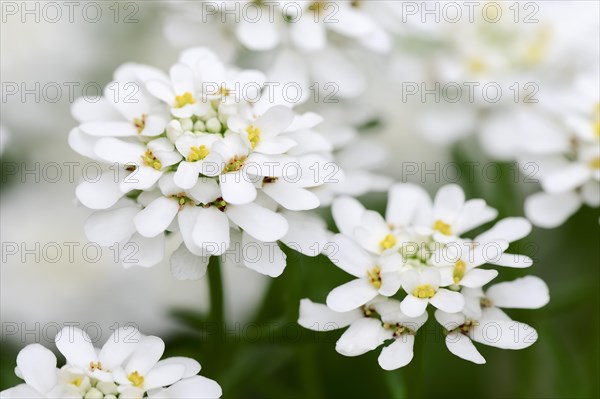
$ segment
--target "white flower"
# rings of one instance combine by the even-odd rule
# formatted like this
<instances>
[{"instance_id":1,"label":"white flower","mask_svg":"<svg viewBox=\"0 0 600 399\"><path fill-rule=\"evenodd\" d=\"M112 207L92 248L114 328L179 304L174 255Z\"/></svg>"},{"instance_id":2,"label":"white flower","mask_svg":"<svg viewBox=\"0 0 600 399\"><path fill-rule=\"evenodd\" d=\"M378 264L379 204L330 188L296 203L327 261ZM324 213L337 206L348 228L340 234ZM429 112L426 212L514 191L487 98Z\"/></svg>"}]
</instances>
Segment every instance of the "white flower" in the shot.
<instances>
[{"instance_id":1,"label":"white flower","mask_svg":"<svg viewBox=\"0 0 600 399\"><path fill-rule=\"evenodd\" d=\"M307 299L302 299L300 305L300 315L298 323L304 327L316 331L329 331L350 326L336 342L336 351L345 356L358 356L376 348L388 341L393 341L383 348L378 360L381 367L386 370L398 369L406 365L412 360L415 335L420 327L428 320L426 313L417 318L412 318L405 315L400 311L398 301L381 298L377 298L359 309L355 309L347 312L336 312L324 305L315 303Z\"/></svg>"},{"instance_id":2,"label":"white flower","mask_svg":"<svg viewBox=\"0 0 600 399\"><path fill-rule=\"evenodd\" d=\"M113 382L113 377L112 372L117 368L121 366L122 362L130 356L134 351L140 338L139 332L132 328L122 328L115 331L107 341L103 347L99 352L96 351L88 334L84 331L80 329L72 327L64 327L56 337L56 345L59 350L65 357L69 366L68 371L71 373L90 377L103 382Z\"/></svg>"},{"instance_id":3,"label":"white flower","mask_svg":"<svg viewBox=\"0 0 600 399\"><path fill-rule=\"evenodd\" d=\"M220 386L214 381L198 375L200 364L194 359L182 357L173 357L160 360L164 350L164 342L158 337L141 335L137 329L130 327L121 328L115 331L101 349L95 349L90 338L84 331L77 328L66 327L56 335L56 345L67 361L66 365L58 370L56 356L49 350L38 344L31 344L22 349L17 357L16 373L25 383L1 392L1 398L118 398L194 398L200 396L208 398L219 398L222 393Z\"/></svg>"},{"instance_id":4,"label":"white flower","mask_svg":"<svg viewBox=\"0 0 600 399\"><path fill-rule=\"evenodd\" d=\"M377 256L370 255L350 239L341 234L333 237L328 255L335 265L357 278L331 291L327 298L327 304L332 310L343 312L358 308L375 298L379 294L390 297L395 294L400 287L400 272L403 265L402 257L398 254L392 254Z\"/></svg>"},{"instance_id":5,"label":"white flower","mask_svg":"<svg viewBox=\"0 0 600 399\"><path fill-rule=\"evenodd\" d=\"M402 287L406 291L407 295L401 303L401 311L411 317L417 317L425 313L426 307L430 303L437 308L450 313L460 312L464 306L464 298L460 293L440 288L441 278L439 271L432 269L426 269L420 272L413 270L408 270L402 273Z\"/></svg>"},{"instance_id":6,"label":"white flower","mask_svg":"<svg viewBox=\"0 0 600 399\"><path fill-rule=\"evenodd\" d=\"M548 287L544 281L537 277L533 276L526 276L512 281L504 282L492 285L485 292L480 288L466 288L462 291L466 301L465 311L470 314L480 317L482 314L484 318L501 320L506 319L511 319L499 308L537 309L546 305L550 299Z\"/></svg>"},{"instance_id":7,"label":"white flower","mask_svg":"<svg viewBox=\"0 0 600 399\"><path fill-rule=\"evenodd\" d=\"M435 313L436 320L448 331L445 340L446 346L454 355L477 364L484 364L485 360L477 350L472 341L502 349L523 349L533 344L538 338L536 330L532 327L526 324L510 320L500 319L473 318L461 313L447 313L437 309Z\"/></svg>"}]
</instances>

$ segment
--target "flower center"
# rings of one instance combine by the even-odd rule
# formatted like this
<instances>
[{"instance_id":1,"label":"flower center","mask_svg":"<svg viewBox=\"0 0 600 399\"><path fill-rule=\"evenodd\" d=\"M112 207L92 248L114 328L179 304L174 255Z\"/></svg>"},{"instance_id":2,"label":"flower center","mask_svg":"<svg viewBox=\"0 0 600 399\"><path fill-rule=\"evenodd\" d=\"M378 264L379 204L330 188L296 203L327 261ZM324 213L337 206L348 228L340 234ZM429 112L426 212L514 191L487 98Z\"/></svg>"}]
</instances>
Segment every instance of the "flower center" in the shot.
<instances>
[{"instance_id":1,"label":"flower center","mask_svg":"<svg viewBox=\"0 0 600 399\"><path fill-rule=\"evenodd\" d=\"M374 266L371 270L367 271L367 274L369 282L378 290L381 286L382 282L381 275L381 270L379 266Z\"/></svg>"},{"instance_id":2,"label":"flower center","mask_svg":"<svg viewBox=\"0 0 600 399\"><path fill-rule=\"evenodd\" d=\"M261 135L260 130L259 128L252 125L249 125L246 130L248 137L249 140L253 150L259 142L260 140Z\"/></svg>"},{"instance_id":3,"label":"flower center","mask_svg":"<svg viewBox=\"0 0 600 399\"><path fill-rule=\"evenodd\" d=\"M391 234L387 234L385 237L379 244L382 249L382 250L386 250L392 248L396 245L396 240L395 236Z\"/></svg>"},{"instance_id":4,"label":"flower center","mask_svg":"<svg viewBox=\"0 0 600 399\"><path fill-rule=\"evenodd\" d=\"M219 94L220 94L224 97L230 96L231 90L224 86L224 85L219 88Z\"/></svg>"},{"instance_id":5,"label":"flower center","mask_svg":"<svg viewBox=\"0 0 600 399\"><path fill-rule=\"evenodd\" d=\"M159 170L162 168L162 164L153 154L151 150L147 150L144 155L141 156L143 163L147 166L154 168L155 170Z\"/></svg>"},{"instance_id":6,"label":"flower center","mask_svg":"<svg viewBox=\"0 0 600 399\"><path fill-rule=\"evenodd\" d=\"M458 284L460 281L464 276L466 269L466 263L462 260L458 260L455 264L453 271L453 278L454 284Z\"/></svg>"},{"instance_id":7,"label":"flower center","mask_svg":"<svg viewBox=\"0 0 600 399\"><path fill-rule=\"evenodd\" d=\"M430 298L434 296L436 292L434 288L429 284L424 284L416 287L413 291L413 296L414 296L421 299Z\"/></svg>"},{"instance_id":8,"label":"flower center","mask_svg":"<svg viewBox=\"0 0 600 399\"><path fill-rule=\"evenodd\" d=\"M458 328L460 332L467 335L471 328L478 326L480 324L476 321L472 320L466 320L464 324L459 327Z\"/></svg>"},{"instance_id":9,"label":"flower center","mask_svg":"<svg viewBox=\"0 0 600 399\"><path fill-rule=\"evenodd\" d=\"M130 373L127 378L135 387L141 388L144 382L144 377L140 375L137 371L133 371L135 372Z\"/></svg>"},{"instance_id":10,"label":"flower center","mask_svg":"<svg viewBox=\"0 0 600 399\"><path fill-rule=\"evenodd\" d=\"M227 203L221 196L214 201L210 203L205 204L204 207L209 208L207 207L214 206L216 207L222 212L226 211Z\"/></svg>"},{"instance_id":11,"label":"flower center","mask_svg":"<svg viewBox=\"0 0 600 399\"><path fill-rule=\"evenodd\" d=\"M137 130L137 133L140 134L143 130L145 128L146 118L147 116L144 114L142 114L141 118L134 118L133 123Z\"/></svg>"},{"instance_id":12,"label":"flower center","mask_svg":"<svg viewBox=\"0 0 600 399\"><path fill-rule=\"evenodd\" d=\"M103 370L103 367L101 362L96 362L90 361L89 366L91 371L100 370L100 371Z\"/></svg>"},{"instance_id":13,"label":"flower center","mask_svg":"<svg viewBox=\"0 0 600 399\"><path fill-rule=\"evenodd\" d=\"M433 229L445 235L450 236L452 233L451 225L441 220L436 220L433 226Z\"/></svg>"},{"instance_id":14,"label":"flower center","mask_svg":"<svg viewBox=\"0 0 600 399\"><path fill-rule=\"evenodd\" d=\"M175 108L182 108L187 105L196 103L191 93L189 92L185 92L184 94L176 96L175 99Z\"/></svg>"},{"instance_id":15,"label":"flower center","mask_svg":"<svg viewBox=\"0 0 600 399\"><path fill-rule=\"evenodd\" d=\"M202 160L208 156L209 152L205 145L202 145L198 147L191 147L191 151L187 159L188 162L195 162L201 160Z\"/></svg>"},{"instance_id":16,"label":"flower center","mask_svg":"<svg viewBox=\"0 0 600 399\"><path fill-rule=\"evenodd\" d=\"M227 164L225 167L224 173L226 173L238 171L242 168L246 159L246 156L234 156Z\"/></svg>"},{"instance_id":17,"label":"flower center","mask_svg":"<svg viewBox=\"0 0 600 399\"><path fill-rule=\"evenodd\" d=\"M408 334L415 335L415 332L407 327L404 326L399 323L393 324L387 323L383 323L383 328L390 330L393 330L393 337L398 337L402 335L403 334Z\"/></svg>"},{"instance_id":18,"label":"flower center","mask_svg":"<svg viewBox=\"0 0 600 399\"><path fill-rule=\"evenodd\" d=\"M75 387L80 387L83 381L82 377L76 377L71 383L71 384L77 386Z\"/></svg>"}]
</instances>

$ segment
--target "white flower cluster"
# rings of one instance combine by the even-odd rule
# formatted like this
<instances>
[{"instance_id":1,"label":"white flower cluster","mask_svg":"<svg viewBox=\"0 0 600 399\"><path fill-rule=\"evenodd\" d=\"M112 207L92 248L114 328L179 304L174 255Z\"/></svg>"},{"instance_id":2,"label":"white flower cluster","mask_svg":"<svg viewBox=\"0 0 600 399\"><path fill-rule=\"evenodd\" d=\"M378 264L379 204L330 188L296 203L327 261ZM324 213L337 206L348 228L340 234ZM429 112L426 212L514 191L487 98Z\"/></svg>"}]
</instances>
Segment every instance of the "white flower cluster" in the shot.
<instances>
[{"instance_id":1,"label":"white flower cluster","mask_svg":"<svg viewBox=\"0 0 600 399\"><path fill-rule=\"evenodd\" d=\"M562 95L548 105L547 114L558 115L558 118L552 118L552 126L543 132L527 131L521 139L521 152L520 161L521 165L534 164L539 168L538 175L543 192L532 195L525 201L525 211L528 218L537 226L548 228L556 227L562 224L584 204L597 209L600 205L600 101L598 72L593 76L584 77L579 80L572 91Z\"/></svg>"},{"instance_id":2,"label":"white flower cluster","mask_svg":"<svg viewBox=\"0 0 600 399\"><path fill-rule=\"evenodd\" d=\"M101 349L94 348L91 338L81 329L66 326L56 336L56 347L66 359L66 365L57 369L57 359L53 352L39 344L31 344L22 349L17 357L16 374L26 382L1 392L1 398L80 398L84 399L117 398L135 399L140 398L219 398L222 394L221 387L213 380L197 375L201 368L199 363L194 359L182 357L172 357L161 360L165 347L164 341L156 336L145 336L132 327L121 328L115 331Z\"/></svg>"},{"instance_id":3,"label":"white flower cluster","mask_svg":"<svg viewBox=\"0 0 600 399\"><path fill-rule=\"evenodd\" d=\"M323 331L350 326L336 344L336 351L347 356L357 356L391 341L382 351L378 361L383 369L396 369L404 366L412 359L414 336L428 318L427 306L436 307L435 318L447 330L446 345L455 355L477 363L485 362L470 340L505 349L523 349L537 340L537 332L528 325L512 321L500 308L539 308L549 301L548 287L539 278L529 277L494 285L484 295L482 288L498 275L497 270L482 268L485 264L524 269L533 263L528 256L506 253L509 244L526 236L531 228L529 222L521 218L505 218L472 239L462 238L463 234L495 219L498 214L481 199L466 200L462 188L449 184L439 190L433 202L423 188L410 184L397 184L391 188L385 220L379 213L367 210L356 200L345 196L335 200L332 207L333 216L340 233L333 236L327 255L336 266L352 275L355 279L330 291L325 306L306 299L301 302L299 323L306 328ZM401 301L391 298L401 294Z\"/></svg>"},{"instance_id":4,"label":"white flower cluster","mask_svg":"<svg viewBox=\"0 0 600 399\"><path fill-rule=\"evenodd\" d=\"M224 254L235 240L261 249L258 254L265 258L246 265L272 277L282 273L286 258L275 242L279 240L288 243L294 233L294 223L303 224L293 212L317 208L320 200L310 189L339 178L337 166L330 160L331 145L313 129L322 119L314 113L297 115L287 106L271 106L269 96L260 97L266 77L256 70L239 70L227 67L211 52L203 48L193 48L183 52L178 63L171 67L169 75L145 65L127 64L116 70L114 81L107 86L103 97L97 103L81 98L73 107L73 114L81 124L70 132L69 143L80 154L110 165L100 178L81 183L76 190L77 197L84 206L101 211L91 216L86 225L86 233L89 239L102 245L134 246L135 254L123 250L123 265L153 266L163 258L166 232L179 232L184 242L171 259L174 274L181 279L200 278L205 273L209 257Z\"/></svg>"}]
</instances>

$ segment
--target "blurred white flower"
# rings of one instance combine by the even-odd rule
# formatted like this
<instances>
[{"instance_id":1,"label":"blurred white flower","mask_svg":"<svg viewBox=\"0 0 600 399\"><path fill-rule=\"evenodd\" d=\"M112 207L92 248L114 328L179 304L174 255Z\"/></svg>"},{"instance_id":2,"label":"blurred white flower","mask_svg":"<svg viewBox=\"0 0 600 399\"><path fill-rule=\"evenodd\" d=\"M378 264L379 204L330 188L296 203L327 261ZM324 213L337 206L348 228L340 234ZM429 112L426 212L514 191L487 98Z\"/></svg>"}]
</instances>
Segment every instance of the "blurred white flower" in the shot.
<instances>
[{"instance_id":1,"label":"blurred white flower","mask_svg":"<svg viewBox=\"0 0 600 399\"><path fill-rule=\"evenodd\" d=\"M524 134L527 139L521 148L521 166L530 163L537 164L539 181L543 191L532 195L525 201L525 214L537 226L548 228L556 227L562 224L584 204L596 208L600 205L600 96L597 89L600 85L596 71L593 75L580 78L572 91L563 94L547 104L547 113L558 117L555 125L556 133L542 136L537 132L528 132Z\"/></svg>"},{"instance_id":2,"label":"blurred white flower","mask_svg":"<svg viewBox=\"0 0 600 399\"><path fill-rule=\"evenodd\" d=\"M23 379L25 383L1 392L2 398L115 398L119 397L136 398L150 397L163 398L190 398L200 396L208 398L218 398L223 394L220 387L215 381L196 375L200 370L200 364L192 358L174 357L161 360L164 350L164 343L160 338L153 336L143 336L133 327L117 329L100 350L94 348L88 335L80 328L66 327L57 334L56 341L57 347L66 358L66 365L58 369L56 356L49 350L38 344L31 344L22 349L17 357L16 374Z\"/></svg>"}]
</instances>

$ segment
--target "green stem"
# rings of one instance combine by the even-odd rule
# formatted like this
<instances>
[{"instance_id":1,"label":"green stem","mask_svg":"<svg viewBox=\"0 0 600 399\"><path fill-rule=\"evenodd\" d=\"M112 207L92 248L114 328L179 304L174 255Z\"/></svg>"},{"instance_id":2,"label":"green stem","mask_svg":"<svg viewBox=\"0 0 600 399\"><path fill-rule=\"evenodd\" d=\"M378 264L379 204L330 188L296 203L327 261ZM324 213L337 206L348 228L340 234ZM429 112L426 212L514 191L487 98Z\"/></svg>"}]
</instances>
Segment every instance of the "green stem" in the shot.
<instances>
[{"instance_id":1,"label":"green stem","mask_svg":"<svg viewBox=\"0 0 600 399\"><path fill-rule=\"evenodd\" d=\"M214 323L220 328L221 328L224 321L224 300L222 279L220 261L220 257L212 256L209 261L208 268L208 274L210 294L210 307L209 320Z\"/></svg>"}]
</instances>

